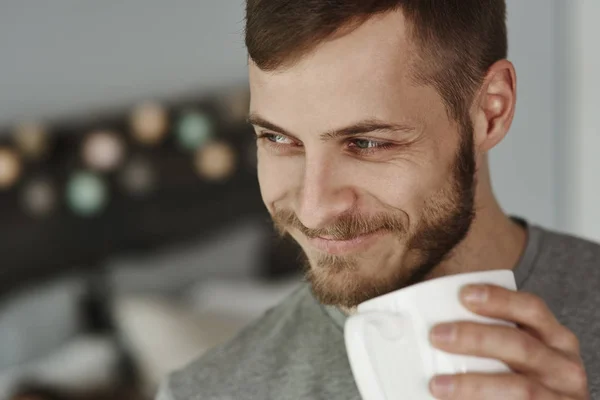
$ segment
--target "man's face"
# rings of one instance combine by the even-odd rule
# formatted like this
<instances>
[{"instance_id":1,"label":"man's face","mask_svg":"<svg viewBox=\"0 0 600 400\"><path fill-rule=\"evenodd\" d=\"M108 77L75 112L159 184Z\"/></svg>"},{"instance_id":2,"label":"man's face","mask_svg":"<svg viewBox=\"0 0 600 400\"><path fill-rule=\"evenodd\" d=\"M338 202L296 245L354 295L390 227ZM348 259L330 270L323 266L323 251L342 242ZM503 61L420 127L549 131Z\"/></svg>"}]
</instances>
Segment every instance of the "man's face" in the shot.
<instances>
[{"instance_id":1,"label":"man's face","mask_svg":"<svg viewBox=\"0 0 600 400\"><path fill-rule=\"evenodd\" d=\"M411 81L409 70L415 52L405 34L403 16L398 12L374 18L352 32L323 43L292 67L273 72L264 72L250 61L251 118L258 136L258 174L263 200L277 227L294 238L304 250L307 262L307 276L315 294L323 303L352 307L368 299L422 280L466 235L473 217L474 163L472 131L469 124L458 124L450 119L440 96L432 87L416 85Z\"/></svg>"}]
</instances>

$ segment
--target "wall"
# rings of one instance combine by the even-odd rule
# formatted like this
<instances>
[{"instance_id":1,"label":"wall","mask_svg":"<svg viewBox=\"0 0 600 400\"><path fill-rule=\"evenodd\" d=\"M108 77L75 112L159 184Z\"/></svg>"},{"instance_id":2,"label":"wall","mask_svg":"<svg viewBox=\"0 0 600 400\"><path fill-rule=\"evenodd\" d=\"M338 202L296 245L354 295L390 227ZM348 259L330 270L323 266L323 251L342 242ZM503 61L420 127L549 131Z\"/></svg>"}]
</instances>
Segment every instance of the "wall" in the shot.
<instances>
[{"instance_id":1,"label":"wall","mask_svg":"<svg viewBox=\"0 0 600 400\"><path fill-rule=\"evenodd\" d=\"M556 10L555 1L543 0L507 0L509 40L509 59L514 63L517 73L517 110L512 128L505 140L491 153L492 175L494 187L502 205L508 213L525 217L532 222L556 229L559 225L557 209L559 186L558 175L554 172L558 167L556 159L557 155L558 117L555 111L558 86L556 85L558 72L555 67L558 54L555 38L556 32L555 16Z\"/></svg>"},{"instance_id":2,"label":"wall","mask_svg":"<svg viewBox=\"0 0 600 400\"><path fill-rule=\"evenodd\" d=\"M566 151L566 174L563 186L567 203L565 221L569 230L585 237L600 241L600 159L599 155L600 143L600 128L598 122L600 107L600 75L600 48L597 41L600 36L600 26L597 21L600 14L600 2L593 0L578 0L566 14L569 28L566 38L566 49L565 54L567 78L564 83L565 107L565 121L562 134L562 144Z\"/></svg>"},{"instance_id":3,"label":"wall","mask_svg":"<svg viewBox=\"0 0 600 400\"><path fill-rule=\"evenodd\" d=\"M241 34L243 27L243 0L179 0L175 2L156 0L84 2L77 0L58 0L32 3L19 0L4 1L0 18L0 49L4 63L0 75L0 123L30 115L36 116L66 114L88 109L109 107L147 96L169 94L223 84L245 79L246 71L245 53ZM551 227L558 225L557 208L560 189L557 162L557 119L555 103L557 88L555 26L557 0L508 0L510 43L510 56L517 68L519 79L519 105L513 129L507 140L494 151L491 158L496 191L507 211Z\"/></svg>"},{"instance_id":4,"label":"wall","mask_svg":"<svg viewBox=\"0 0 600 400\"><path fill-rule=\"evenodd\" d=\"M246 62L242 36L243 22L243 0L183 0L91 1L69 0L37 1L7 0L2 2L0 17L0 53L2 57L2 67L0 71L0 123L27 116L67 114L92 108L108 108L146 96L178 93L236 82L246 77Z\"/></svg>"}]
</instances>

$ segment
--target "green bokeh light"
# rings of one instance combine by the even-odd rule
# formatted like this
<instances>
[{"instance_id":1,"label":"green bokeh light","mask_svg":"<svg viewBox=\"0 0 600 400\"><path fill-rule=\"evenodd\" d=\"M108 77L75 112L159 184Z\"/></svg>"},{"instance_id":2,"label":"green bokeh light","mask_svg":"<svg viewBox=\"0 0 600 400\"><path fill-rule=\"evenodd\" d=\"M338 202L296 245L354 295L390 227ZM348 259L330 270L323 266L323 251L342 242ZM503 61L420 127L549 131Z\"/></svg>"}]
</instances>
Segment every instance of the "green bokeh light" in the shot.
<instances>
[{"instance_id":1,"label":"green bokeh light","mask_svg":"<svg viewBox=\"0 0 600 400\"><path fill-rule=\"evenodd\" d=\"M94 174L87 172L78 172L71 177L67 185L67 201L70 208L76 213L83 216L91 216L100 213L105 207L108 200L108 190L106 185L100 177Z\"/></svg>"},{"instance_id":2,"label":"green bokeh light","mask_svg":"<svg viewBox=\"0 0 600 400\"><path fill-rule=\"evenodd\" d=\"M186 112L181 118L178 124L176 135L180 146L185 150L194 151L202 146L213 137L213 124L210 118L207 114L199 112Z\"/></svg>"}]
</instances>

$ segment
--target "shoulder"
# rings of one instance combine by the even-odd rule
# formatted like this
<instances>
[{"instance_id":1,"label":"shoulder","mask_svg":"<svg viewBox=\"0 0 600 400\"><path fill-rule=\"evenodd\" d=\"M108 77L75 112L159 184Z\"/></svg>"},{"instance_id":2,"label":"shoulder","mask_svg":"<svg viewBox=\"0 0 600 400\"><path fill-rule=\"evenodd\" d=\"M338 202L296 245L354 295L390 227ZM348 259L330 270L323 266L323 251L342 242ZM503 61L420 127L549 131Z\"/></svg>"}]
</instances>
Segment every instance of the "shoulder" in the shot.
<instances>
[{"instance_id":1,"label":"shoulder","mask_svg":"<svg viewBox=\"0 0 600 400\"><path fill-rule=\"evenodd\" d=\"M600 245L590 241L570 235L550 231L539 228L532 228L539 230L541 237L534 268L526 283L526 289L535 293L544 298L561 323L566 326L577 335L581 343L582 354L590 371L597 375L600 373L600 359L595 355L600 344Z\"/></svg>"},{"instance_id":2,"label":"shoulder","mask_svg":"<svg viewBox=\"0 0 600 400\"><path fill-rule=\"evenodd\" d=\"M572 256L575 255L585 260L598 262L600 259L600 244L577 236L549 230L538 227L532 228L543 231L544 241L552 245L552 250L556 252L563 252Z\"/></svg>"},{"instance_id":3,"label":"shoulder","mask_svg":"<svg viewBox=\"0 0 600 400\"><path fill-rule=\"evenodd\" d=\"M554 305L570 312L569 308L583 306L588 310L593 310L592 304L600 310L600 252L600 244L574 236L537 227L530 227L530 239L535 242L535 255L525 278L524 287L528 290L536 292L553 301Z\"/></svg>"},{"instance_id":4,"label":"shoulder","mask_svg":"<svg viewBox=\"0 0 600 400\"><path fill-rule=\"evenodd\" d=\"M278 381L284 371L293 368L292 363L303 357L302 348L311 332L312 326L322 326L327 324L319 323L319 318L324 318L324 312L311 294L307 285L303 285L277 306L269 310L259 319L240 332L233 340L210 351L184 368L171 374L161 387L159 400L251 398L267 398L274 381Z\"/></svg>"},{"instance_id":5,"label":"shoulder","mask_svg":"<svg viewBox=\"0 0 600 400\"><path fill-rule=\"evenodd\" d=\"M555 299L556 308L560 310L557 314L558 320L576 334L580 341L581 353L588 372L592 394L600 392L600 357L598 357L598 349L600 345L600 245L596 243L573 236L544 230L542 249L537 263L539 271L536 280L544 281L546 275L555 277L547 280L552 283L548 286L555 293L549 293L549 289L543 289L546 295ZM544 271L545 266L549 266L547 275Z\"/></svg>"},{"instance_id":6,"label":"shoulder","mask_svg":"<svg viewBox=\"0 0 600 400\"><path fill-rule=\"evenodd\" d=\"M542 232L539 255L538 259L536 263L541 266L556 269L560 272L561 279L566 279L567 283L586 286L590 284L600 284L600 244L578 237L566 234L538 228L533 228Z\"/></svg>"}]
</instances>

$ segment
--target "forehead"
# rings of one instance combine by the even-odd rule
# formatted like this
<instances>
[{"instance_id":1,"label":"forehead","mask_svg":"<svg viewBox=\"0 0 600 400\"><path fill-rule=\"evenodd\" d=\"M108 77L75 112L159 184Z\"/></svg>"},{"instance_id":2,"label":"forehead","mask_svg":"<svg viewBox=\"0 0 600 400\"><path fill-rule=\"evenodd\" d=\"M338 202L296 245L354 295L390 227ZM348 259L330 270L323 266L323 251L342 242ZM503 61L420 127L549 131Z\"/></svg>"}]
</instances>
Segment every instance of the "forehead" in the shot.
<instances>
[{"instance_id":1,"label":"forehead","mask_svg":"<svg viewBox=\"0 0 600 400\"><path fill-rule=\"evenodd\" d=\"M423 111L428 108L431 112L432 90L414 84L410 78L410 69L416 52L408 38L406 22L400 10L373 17L356 29L344 35L340 35L321 44L291 67L274 71L263 71L250 62L249 73L252 96L250 111L292 130L299 126L321 130L347 124L350 119L377 118L390 120L408 118L420 120L424 117Z\"/></svg>"}]
</instances>

